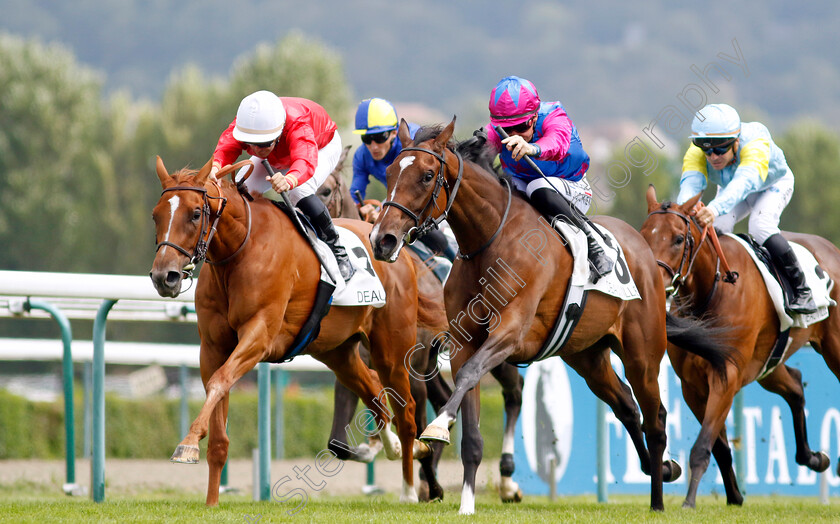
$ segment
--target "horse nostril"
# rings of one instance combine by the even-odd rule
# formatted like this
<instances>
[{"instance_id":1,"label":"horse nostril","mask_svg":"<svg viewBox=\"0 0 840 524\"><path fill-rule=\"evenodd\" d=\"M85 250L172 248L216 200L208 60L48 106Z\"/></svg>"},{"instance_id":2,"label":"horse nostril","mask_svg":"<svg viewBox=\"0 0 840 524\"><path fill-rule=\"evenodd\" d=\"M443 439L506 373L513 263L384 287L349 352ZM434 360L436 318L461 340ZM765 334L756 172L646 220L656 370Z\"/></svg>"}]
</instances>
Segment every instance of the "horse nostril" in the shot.
<instances>
[{"instance_id":1,"label":"horse nostril","mask_svg":"<svg viewBox=\"0 0 840 524\"><path fill-rule=\"evenodd\" d=\"M388 253L394 250L398 242L396 238L393 234L386 234L381 237L379 241L379 245L383 252Z\"/></svg>"},{"instance_id":2,"label":"horse nostril","mask_svg":"<svg viewBox=\"0 0 840 524\"><path fill-rule=\"evenodd\" d=\"M169 271L166 276L166 282L167 286L173 287L179 283L181 279L181 273L176 271Z\"/></svg>"}]
</instances>

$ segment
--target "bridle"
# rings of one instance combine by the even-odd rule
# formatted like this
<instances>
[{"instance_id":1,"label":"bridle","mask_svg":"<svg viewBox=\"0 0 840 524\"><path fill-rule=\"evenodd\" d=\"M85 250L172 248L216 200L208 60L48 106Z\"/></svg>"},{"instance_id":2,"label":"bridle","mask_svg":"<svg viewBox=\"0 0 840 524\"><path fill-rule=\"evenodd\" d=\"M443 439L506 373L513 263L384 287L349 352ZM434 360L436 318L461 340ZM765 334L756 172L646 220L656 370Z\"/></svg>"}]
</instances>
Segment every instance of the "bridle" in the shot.
<instances>
[{"instance_id":1,"label":"bridle","mask_svg":"<svg viewBox=\"0 0 840 524\"><path fill-rule=\"evenodd\" d=\"M652 212L647 216L658 214L671 214L679 217L685 223L684 244L679 266L675 269L665 262L657 258L656 263L667 271L671 277L670 285L666 289L666 297L670 299L678 295L680 289L691 272L695 261L707 237L713 245L712 249L717 253L715 275L712 290L708 295L704 305L700 310L705 310L717 290L717 285L721 278L720 266L723 261L725 274L722 278L724 282L735 284L739 274L730 270L721 249L715 232L706 225L701 229L694 220L682 213L669 209L660 209ZM701 240L695 244L695 239L691 229L692 225L697 228Z\"/></svg>"},{"instance_id":2,"label":"bridle","mask_svg":"<svg viewBox=\"0 0 840 524\"><path fill-rule=\"evenodd\" d=\"M429 149L418 147L404 147L401 152L416 151L430 154L441 163L437 175L435 185L429 199L420 212L416 214L403 205L391 200L382 201L382 209L389 206L397 208L413 220L414 226L407 231L403 239L409 245L433 229L438 229L440 224L447 219L463 178L463 169L464 161L460 153L452 150L458 161L458 170L455 182L451 187L446 179L445 172L447 164L444 156ZM512 192L508 181L503 178L508 190L508 200L504 215L497 229L485 244L472 253L464 254L459 251L458 256L462 259L467 260L471 259L491 245L499 234L507 218L510 209ZM437 200L442 188L446 195L446 207L436 219L431 217L431 208L438 210ZM420 221L423 215L428 215L421 225Z\"/></svg>"},{"instance_id":3,"label":"bridle","mask_svg":"<svg viewBox=\"0 0 840 524\"><path fill-rule=\"evenodd\" d=\"M227 198L223 196L219 187L219 196L209 195L207 189L203 187L187 186L176 186L164 189L160 195L175 191L191 191L200 193L203 200L201 211L200 233L191 252L178 244L165 240L156 244L156 253L164 246L170 246L190 259L182 269L182 279L193 279L193 272L197 264L203 260L212 265L223 265L229 262L241 252L250 238L251 226L251 211L244 184L251 171L249 171L236 185L239 194L245 204L247 220L247 229L245 237L239 247L230 255L219 261L213 261L207 258L207 249L217 231L217 225L227 204ZM218 210L213 211L210 204L210 200L220 200ZM230 169L225 170L223 175L220 170L220 178L244 163L240 162ZM211 215L215 215L211 223ZM181 290L180 294L187 290Z\"/></svg>"}]
</instances>

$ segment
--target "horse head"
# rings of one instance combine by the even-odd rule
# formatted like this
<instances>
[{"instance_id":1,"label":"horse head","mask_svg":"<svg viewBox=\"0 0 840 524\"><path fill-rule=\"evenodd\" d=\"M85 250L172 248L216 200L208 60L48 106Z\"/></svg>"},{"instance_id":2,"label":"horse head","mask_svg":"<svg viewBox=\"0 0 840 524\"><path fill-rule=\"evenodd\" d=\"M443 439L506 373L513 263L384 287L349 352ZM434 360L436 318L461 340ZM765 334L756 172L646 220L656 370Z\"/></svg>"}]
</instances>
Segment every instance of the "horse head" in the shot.
<instances>
[{"instance_id":1,"label":"horse head","mask_svg":"<svg viewBox=\"0 0 840 524\"><path fill-rule=\"evenodd\" d=\"M680 205L667 201L658 203L654 186L650 184L646 194L648 216L642 226L641 233L653 252L662 272L666 286L673 286L677 280L685 279L698 250L702 231L693 220L694 208L702 196L702 192Z\"/></svg>"},{"instance_id":2,"label":"horse head","mask_svg":"<svg viewBox=\"0 0 840 524\"><path fill-rule=\"evenodd\" d=\"M210 216L211 212L206 186L213 161L209 162L197 172L190 170L181 170L170 176L161 159L157 156L156 171L163 190L161 196L152 213L156 231L155 238L157 250L150 276L156 289L161 296L174 297L181 293L181 280L190 275L196 263L203 259L207 247Z\"/></svg>"},{"instance_id":3,"label":"horse head","mask_svg":"<svg viewBox=\"0 0 840 524\"><path fill-rule=\"evenodd\" d=\"M355 206L350 196L349 188L342 177L343 167L351 146L346 146L343 150L336 166L316 192L316 194L325 205L330 215L333 217L357 218L353 216L348 216L348 210L353 210Z\"/></svg>"},{"instance_id":4,"label":"horse head","mask_svg":"<svg viewBox=\"0 0 840 524\"><path fill-rule=\"evenodd\" d=\"M382 203L382 211L376 221L370 236L375 258L395 262L404 243L411 243L429 228L446 218L445 214L453 200L459 179L453 179L451 172L460 172L461 160L447 147L454 131L455 117L450 123L425 141L419 133L412 141L405 119L401 120L398 133L403 149L386 171L388 199Z\"/></svg>"}]
</instances>

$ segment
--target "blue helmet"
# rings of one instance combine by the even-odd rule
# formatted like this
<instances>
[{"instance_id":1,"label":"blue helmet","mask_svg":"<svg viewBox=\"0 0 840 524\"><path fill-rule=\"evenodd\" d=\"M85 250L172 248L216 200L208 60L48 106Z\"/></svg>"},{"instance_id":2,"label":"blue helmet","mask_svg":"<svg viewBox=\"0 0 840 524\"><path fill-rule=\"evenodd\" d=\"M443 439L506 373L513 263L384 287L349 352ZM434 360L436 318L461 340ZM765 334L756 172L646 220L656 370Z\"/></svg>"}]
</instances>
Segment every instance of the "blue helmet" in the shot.
<instances>
[{"instance_id":1,"label":"blue helmet","mask_svg":"<svg viewBox=\"0 0 840 524\"><path fill-rule=\"evenodd\" d=\"M355 117L355 134L373 134L380 133L397 129L399 123L395 108L389 101L379 98L370 98L362 101L358 106Z\"/></svg>"}]
</instances>

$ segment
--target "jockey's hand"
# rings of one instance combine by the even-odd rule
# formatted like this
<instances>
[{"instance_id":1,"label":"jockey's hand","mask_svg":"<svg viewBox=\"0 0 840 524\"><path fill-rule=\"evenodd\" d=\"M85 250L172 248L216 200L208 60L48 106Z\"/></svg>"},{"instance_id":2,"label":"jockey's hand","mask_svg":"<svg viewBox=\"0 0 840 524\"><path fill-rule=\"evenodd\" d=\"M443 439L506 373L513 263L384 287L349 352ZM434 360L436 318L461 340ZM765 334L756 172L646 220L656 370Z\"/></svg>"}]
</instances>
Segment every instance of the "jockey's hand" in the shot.
<instances>
[{"instance_id":1,"label":"jockey's hand","mask_svg":"<svg viewBox=\"0 0 840 524\"><path fill-rule=\"evenodd\" d=\"M696 212L696 217L698 222L702 225L711 227L716 217L715 213L711 208L707 207L700 207Z\"/></svg>"},{"instance_id":2,"label":"jockey's hand","mask_svg":"<svg viewBox=\"0 0 840 524\"><path fill-rule=\"evenodd\" d=\"M213 165L210 172L208 179L213 182L217 187L221 187L220 181L215 177L220 170L219 166Z\"/></svg>"},{"instance_id":3,"label":"jockey's hand","mask_svg":"<svg viewBox=\"0 0 840 524\"><path fill-rule=\"evenodd\" d=\"M284 174L280 173L276 173L272 176L266 176L266 180L270 182L274 190L278 193L290 190L292 186L289 182Z\"/></svg>"},{"instance_id":4,"label":"jockey's hand","mask_svg":"<svg viewBox=\"0 0 840 524\"><path fill-rule=\"evenodd\" d=\"M513 159L517 161L521 159L524 156L536 156L538 153L538 147L525 141L523 137L519 135L514 135L502 140L502 142L508 150L512 152Z\"/></svg>"},{"instance_id":5,"label":"jockey's hand","mask_svg":"<svg viewBox=\"0 0 840 524\"><path fill-rule=\"evenodd\" d=\"M359 212L363 220L367 221L372 223L378 215L378 211L377 207L372 204L365 204L359 208Z\"/></svg>"}]
</instances>

